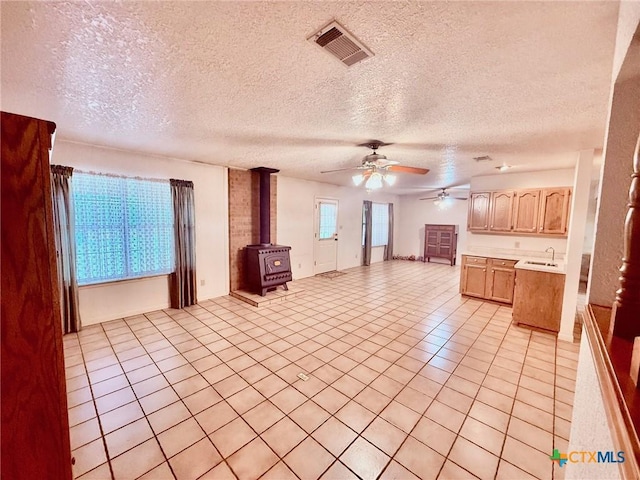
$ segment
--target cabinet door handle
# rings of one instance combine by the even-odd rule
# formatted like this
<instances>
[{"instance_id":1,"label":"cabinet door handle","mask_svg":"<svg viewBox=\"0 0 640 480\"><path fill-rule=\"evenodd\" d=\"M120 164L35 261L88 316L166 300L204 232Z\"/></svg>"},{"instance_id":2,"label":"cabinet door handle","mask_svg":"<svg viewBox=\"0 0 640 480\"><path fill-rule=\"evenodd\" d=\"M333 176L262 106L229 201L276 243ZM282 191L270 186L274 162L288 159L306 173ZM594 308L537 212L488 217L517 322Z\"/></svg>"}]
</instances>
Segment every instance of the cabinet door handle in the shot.
<instances>
[{"instance_id":1,"label":"cabinet door handle","mask_svg":"<svg viewBox=\"0 0 640 480\"><path fill-rule=\"evenodd\" d=\"M487 225L485 223L484 228L487 228Z\"/></svg>"},{"instance_id":2,"label":"cabinet door handle","mask_svg":"<svg viewBox=\"0 0 640 480\"><path fill-rule=\"evenodd\" d=\"M482 272L486 272L486 268L482 270L484 271Z\"/></svg>"}]
</instances>

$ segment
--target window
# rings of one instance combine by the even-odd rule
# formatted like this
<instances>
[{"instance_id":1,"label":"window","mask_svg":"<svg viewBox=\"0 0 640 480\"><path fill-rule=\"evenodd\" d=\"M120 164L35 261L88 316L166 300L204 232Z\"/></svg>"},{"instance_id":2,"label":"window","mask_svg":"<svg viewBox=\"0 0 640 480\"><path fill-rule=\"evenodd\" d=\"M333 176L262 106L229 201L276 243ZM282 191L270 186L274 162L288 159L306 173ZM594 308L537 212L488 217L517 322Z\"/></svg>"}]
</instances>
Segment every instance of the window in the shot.
<instances>
[{"instance_id":1,"label":"window","mask_svg":"<svg viewBox=\"0 0 640 480\"><path fill-rule=\"evenodd\" d=\"M388 245L388 235L389 219L388 215L389 209L388 204L372 203L372 247Z\"/></svg>"},{"instance_id":2,"label":"window","mask_svg":"<svg viewBox=\"0 0 640 480\"><path fill-rule=\"evenodd\" d=\"M169 273L174 270L174 241L172 196L169 181L156 181L76 172L73 177L73 197L75 221L76 258L79 285Z\"/></svg>"},{"instance_id":3,"label":"window","mask_svg":"<svg viewBox=\"0 0 640 480\"><path fill-rule=\"evenodd\" d=\"M332 239L337 232L337 203L334 202L330 203L321 201L319 204L319 234L320 240L327 239Z\"/></svg>"},{"instance_id":4,"label":"window","mask_svg":"<svg viewBox=\"0 0 640 480\"><path fill-rule=\"evenodd\" d=\"M389 232L389 204L372 203L372 247L387 245ZM365 228L364 207L363 210L363 232L362 243L364 246L365 232Z\"/></svg>"}]
</instances>

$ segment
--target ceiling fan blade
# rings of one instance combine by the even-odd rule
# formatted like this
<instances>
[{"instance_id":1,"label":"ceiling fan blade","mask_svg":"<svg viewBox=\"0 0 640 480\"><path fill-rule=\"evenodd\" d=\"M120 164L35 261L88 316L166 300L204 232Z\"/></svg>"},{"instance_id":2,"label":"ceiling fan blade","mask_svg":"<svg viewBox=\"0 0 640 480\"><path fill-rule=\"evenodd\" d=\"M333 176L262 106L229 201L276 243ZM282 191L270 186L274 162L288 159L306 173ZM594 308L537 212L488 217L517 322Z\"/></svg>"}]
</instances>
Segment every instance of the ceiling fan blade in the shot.
<instances>
[{"instance_id":1,"label":"ceiling fan blade","mask_svg":"<svg viewBox=\"0 0 640 480\"><path fill-rule=\"evenodd\" d=\"M392 165L386 168L389 171L403 173L419 174L423 175L428 173L429 169L399 165Z\"/></svg>"},{"instance_id":2,"label":"ceiling fan blade","mask_svg":"<svg viewBox=\"0 0 640 480\"><path fill-rule=\"evenodd\" d=\"M342 171L356 170L364 168L360 166L358 166L356 167L345 168L339 169L330 170L324 171L319 172L321 173L330 173Z\"/></svg>"},{"instance_id":3,"label":"ceiling fan blade","mask_svg":"<svg viewBox=\"0 0 640 480\"><path fill-rule=\"evenodd\" d=\"M428 197L418 199L420 200L430 200L439 199L444 201L447 200L468 200L468 198L456 197L452 197L448 196L443 198L441 197L436 196L434 197Z\"/></svg>"},{"instance_id":4,"label":"ceiling fan blade","mask_svg":"<svg viewBox=\"0 0 640 480\"><path fill-rule=\"evenodd\" d=\"M424 186L426 187L415 187L424 189L422 193L438 192L451 190L456 191L461 191L461 193L467 192L469 189L469 187L461 186L439 187L428 187Z\"/></svg>"}]
</instances>

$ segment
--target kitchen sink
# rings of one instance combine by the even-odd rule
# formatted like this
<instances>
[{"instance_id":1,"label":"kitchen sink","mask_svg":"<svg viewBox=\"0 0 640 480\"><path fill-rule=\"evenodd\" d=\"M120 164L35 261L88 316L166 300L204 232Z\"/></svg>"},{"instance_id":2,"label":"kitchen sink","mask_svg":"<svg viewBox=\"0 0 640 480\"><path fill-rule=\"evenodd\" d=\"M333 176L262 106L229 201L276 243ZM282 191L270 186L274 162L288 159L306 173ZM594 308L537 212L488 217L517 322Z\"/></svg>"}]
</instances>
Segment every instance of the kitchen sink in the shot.
<instances>
[{"instance_id":1,"label":"kitchen sink","mask_svg":"<svg viewBox=\"0 0 640 480\"><path fill-rule=\"evenodd\" d=\"M531 265L547 266L552 267L556 267L559 265L556 263L545 262L531 261L526 261L523 263Z\"/></svg>"}]
</instances>

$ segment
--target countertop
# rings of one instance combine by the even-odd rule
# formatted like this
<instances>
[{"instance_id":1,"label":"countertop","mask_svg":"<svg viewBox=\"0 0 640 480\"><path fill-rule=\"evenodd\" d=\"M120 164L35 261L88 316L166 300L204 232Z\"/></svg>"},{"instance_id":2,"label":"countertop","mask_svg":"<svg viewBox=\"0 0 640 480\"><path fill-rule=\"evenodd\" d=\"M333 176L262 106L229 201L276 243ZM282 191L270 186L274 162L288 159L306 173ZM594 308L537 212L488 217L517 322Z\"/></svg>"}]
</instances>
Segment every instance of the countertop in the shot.
<instances>
[{"instance_id":1,"label":"countertop","mask_svg":"<svg viewBox=\"0 0 640 480\"><path fill-rule=\"evenodd\" d=\"M481 247L471 247L460 253L463 255L474 256L478 256L519 261L515 266L516 269L520 269L545 272L559 274L565 274L566 268L564 261L564 254L560 253L556 253L553 263L557 264L557 266L534 265L525 262L546 262L551 263L551 254L543 252L510 250L506 249Z\"/></svg>"},{"instance_id":2,"label":"countertop","mask_svg":"<svg viewBox=\"0 0 640 480\"><path fill-rule=\"evenodd\" d=\"M530 264L526 262L531 261L540 262L541 258L523 258L516 264L514 268L519 269L536 271L545 272L564 275L566 270L564 262L556 260L553 263L557 264L555 266L547 265L542 265Z\"/></svg>"}]
</instances>

